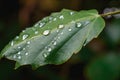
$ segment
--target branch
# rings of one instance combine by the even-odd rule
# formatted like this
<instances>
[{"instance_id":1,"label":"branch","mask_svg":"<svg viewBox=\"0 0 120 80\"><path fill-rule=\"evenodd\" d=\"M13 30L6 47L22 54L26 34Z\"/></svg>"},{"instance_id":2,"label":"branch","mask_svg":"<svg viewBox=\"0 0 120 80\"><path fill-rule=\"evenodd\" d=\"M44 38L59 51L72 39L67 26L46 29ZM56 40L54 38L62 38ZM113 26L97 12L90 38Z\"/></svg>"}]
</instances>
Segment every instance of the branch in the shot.
<instances>
[{"instance_id":1,"label":"branch","mask_svg":"<svg viewBox=\"0 0 120 80\"><path fill-rule=\"evenodd\" d=\"M117 11L105 13L106 14L101 14L102 18L103 17L110 15L120 14L120 10L117 10Z\"/></svg>"}]
</instances>

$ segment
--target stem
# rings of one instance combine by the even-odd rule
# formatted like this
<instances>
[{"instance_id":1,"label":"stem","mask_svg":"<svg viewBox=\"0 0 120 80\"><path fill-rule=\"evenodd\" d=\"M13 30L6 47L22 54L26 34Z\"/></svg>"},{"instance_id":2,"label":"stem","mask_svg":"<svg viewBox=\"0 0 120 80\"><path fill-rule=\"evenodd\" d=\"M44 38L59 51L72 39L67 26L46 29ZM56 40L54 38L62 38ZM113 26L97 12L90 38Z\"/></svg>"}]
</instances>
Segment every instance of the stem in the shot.
<instances>
[{"instance_id":1,"label":"stem","mask_svg":"<svg viewBox=\"0 0 120 80\"><path fill-rule=\"evenodd\" d=\"M120 10L117 10L117 11L105 13L106 14L101 14L102 18L103 17L110 15L120 14Z\"/></svg>"}]
</instances>

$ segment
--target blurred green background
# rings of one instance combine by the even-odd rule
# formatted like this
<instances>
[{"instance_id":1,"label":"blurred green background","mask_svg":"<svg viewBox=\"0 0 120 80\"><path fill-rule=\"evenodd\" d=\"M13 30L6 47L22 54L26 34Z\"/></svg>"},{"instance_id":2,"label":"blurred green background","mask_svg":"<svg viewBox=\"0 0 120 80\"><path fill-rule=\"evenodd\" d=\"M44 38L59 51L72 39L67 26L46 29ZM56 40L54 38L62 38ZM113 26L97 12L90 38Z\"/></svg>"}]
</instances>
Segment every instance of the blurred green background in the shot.
<instances>
[{"instance_id":1,"label":"blurred green background","mask_svg":"<svg viewBox=\"0 0 120 80\"><path fill-rule=\"evenodd\" d=\"M14 66L15 62L13 61L8 60L4 58L0 60L0 80L120 80L120 18L115 18L113 17L109 19L105 19L106 21L106 26L104 30L98 38L91 41L87 46L83 47L81 51L77 54L72 56L70 60L65 63L61 65L48 65L41 67L36 70L32 70L31 66L23 66L16 70L14 70ZM0 51L4 48L6 44L22 31L24 29L27 27L31 27L34 24L39 20L46 16L50 15L52 12L61 11L61 9L66 8L68 9L80 11L80 10L97 9L101 14L105 8L112 7L120 8L120 0L0 0Z\"/></svg>"}]
</instances>

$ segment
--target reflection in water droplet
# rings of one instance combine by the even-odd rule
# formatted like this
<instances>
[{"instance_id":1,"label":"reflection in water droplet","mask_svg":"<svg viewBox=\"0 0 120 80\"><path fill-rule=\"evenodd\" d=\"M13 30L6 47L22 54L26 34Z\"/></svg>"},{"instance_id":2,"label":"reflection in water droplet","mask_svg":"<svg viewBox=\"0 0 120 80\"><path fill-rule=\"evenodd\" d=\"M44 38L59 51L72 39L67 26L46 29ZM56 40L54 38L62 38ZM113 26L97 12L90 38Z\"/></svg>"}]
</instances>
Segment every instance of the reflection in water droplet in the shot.
<instances>
[{"instance_id":1,"label":"reflection in water droplet","mask_svg":"<svg viewBox=\"0 0 120 80\"><path fill-rule=\"evenodd\" d=\"M75 12L70 12L70 15L73 15L74 13Z\"/></svg>"},{"instance_id":2,"label":"reflection in water droplet","mask_svg":"<svg viewBox=\"0 0 120 80\"><path fill-rule=\"evenodd\" d=\"M59 30L56 31L59 32Z\"/></svg>"},{"instance_id":3,"label":"reflection in water droplet","mask_svg":"<svg viewBox=\"0 0 120 80\"><path fill-rule=\"evenodd\" d=\"M15 60L16 56L16 55L14 55L13 57Z\"/></svg>"},{"instance_id":4,"label":"reflection in water droplet","mask_svg":"<svg viewBox=\"0 0 120 80\"><path fill-rule=\"evenodd\" d=\"M58 29L59 28L60 29L64 28L64 25L59 25Z\"/></svg>"},{"instance_id":5,"label":"reflection in water droplet","mask_svg":"<svg viewBox=\"0 0 120 80\"><path fill-rule=\"evenodd\" d=\"M18 49L22 48L20 47L19 45Z\"/></svg>"},{"instance_id":6,"label":"reflection in water droplet","mask_svg":"<svg viewBox=\"0 0 120 80\"><path fill-rule=\"evenodd\" d=\"M18 37L17 35L15 39L19 39L19 35Z\"/></svg>"},{"instance_id":7,"label":"reflection in water droplet","mask_svg":"<svg viewBox=\"0 0 120 80\"><path fill-rule=\"evenodd\" d=\"M54 43L53 41L53 45L56 45L57 44L56 40Z\"/></svg>"},{"instance_id":8,"label":"reflection in water droplet","mask_svg":"<svg viewBox=\"0 0 120 80\"><path fill-rule=\"evenodd\" d=\"M19 54L21 54L21 52L16 53Z\"/></svg>"},{"instance_id":9,"label":"reflection in water droplet","mask_svg":"<svg viewBox=\"0 0 120 80\"><path fill-rule=\"evenodd\" d=\"M28 55L28 52L26 52L25 55Z\"/></svg>"},{"instance_id":10,"label":"reflection in water droplet","mask_svg":"<svg viewBox=\"0 0 120 80\"><path fill-rule=\"evenodd\" d=\"M64 32L61 32L61 36L63 33Z\"/></svg>"},{"instance_id":11,"label":"reflection in water droplet","mask_svg":"<svg viewBox=\"0 0 120 80\"><path fill-rule=\"evenodd\" d=\"M38 31L35 31L35 34L38 34Z\"/></svg>"},{"instance_id":12,"label":"reflection in water droplet","mask_svg":"<svg viewBox=\"0 0 120 80\"><path fill-rule=\"evenodd\" d=\"M62 15L58 18L63 19L64 19L64 16Z\"/></svg>"},{"instance_id":13,"label":"reflection in water droplet","mask_svg":"<svg viewBox=\"0 0 120 80\"><path fill-rule=\"evenodd\" d=\"M49 20L52 20L53 18L54 17L49 17Z\"/></svg>"},{"instance_id":14,"label":"reflection in water droplet","mask_svg":"<svg viewBox=\"0 0 120 80\"><path fill-rule=\"evenodd\" d=\"M77 23L77 27L81 27L82 24L81 23Z\"/></svg>"},{"instance_id":15,"label":"reflection in water droplet","mask_svg":"<svg viewBox=\"0 0 120 80\"><path fill-rule=\"evenodd\" d=\"M25 50L25 48L22 49Z\"/></svg>"},{"instance_id":16,"label":"reflection in water droplet","mask_svg":"<svg viewBox=\"0 0 120 80\"><path fill-rule=\"evenodd\" d=\"M40 26L38 27L42 27L46 24L44 23L40 23Z\"/></svg>"},{"instance_id":17,"label":"reflection in water droplet","mask_svg":"<svg viewBox=\"0 0 120 80\"><path fill-rule=\"evenodd\" d=\"M57 19L58 18L54 18L53 21L56 21Z\"/></svg>"},{"instance_id":18,"label":"reflection in water droplet","mask_svg":"<svg viewBox=\"0 0 120 80\"><path fill-rule=\"evenodd\" d=\"M72 31L73 30L69 28L68 31Z\"/></svg>"},{"instance_id":19,"label":"reflection in water droplet","mask_svg":"<svg viewBox=\"0 0 120 80\"><path fill-rule=\"evenodd\" d=\"M52 49L50 48L48 48L48 52L51 52Z\"/></svg>"},{"instance_id":20,"label":"reflection in water droplet","mask_svg":"<svg viewBox=\"0 0 120 80\"><path fill-rule=\"evenodd\" d=\"M21 31L24 33L25 31L26 30Z\"/></svg>"},{"instance_id":21,"label":"reflection in water droplet","mask_svg":"<svg viewBox=\"0 0 120 80\"><path fill-rule=\"evenodd\" d=\"M90 23L90 21L85 21L84 25L86 25Z\"/></svg>"},{"instance_id":22,"label":"reflection in water droplet","mask_svg":"<svg viewBox=\"0 0 120 80\"><path fill-rule=\"evenodd\" d=\"M43 32L43 36L44 34L45 36L49 34L50 32L50 30L46 30Z\"/></svg>"},{"instance_id":23,"label":"reflection in water droplet","mask_svg":"<svg viewBox=\"0 0 120 80\"><path fill-rule=\"evenodd\" d=\"M30 41L28 41L27 44L30 44Z\"/></svg>"},{"instance_id":24,"label":"reflection in water droplet","mask_svg":"<svg viewBox=\"0 0 120 80\"><path fill-rule=\"evenodd\" d=\"M18 59L21 59L21 56L18 56Z\"/></svg>"},{"instance_id":25,"label":"reflection in water droplet","mask_svg":"<svg viewBox=\"0 0 120 80\"><path fill-rule=\"evenodd\" d=\"M60 39L60 37L57 38Z\"/></svg>"},{"instance_id":26,"label":"reflection in water droplet","mask_svg":"<svg viewBox=\"0 0 120 80\"><path fill-rule=\"evenodd\" d=\"M33 26L38 27L39 24L38 23Z\"/></svg>"},{"instance_id":27,"label":"reflection in water droplet","mask_svg":"<svg viewBox=\"0 0 120 80\"><path fill-rule=\"evenodd\" d=\"M28 36L26 33L24 36L23 34L22 40L25 40Z\"/></svg>"},{"instance_id":28,"label":"reflection in water droplet","mask_svg":"<svg viewBox=\"0 0 120 80\"><path fill-rule=\"evenodd\" d=\"M11 46L15 45L14 44L13 40L11 43Z\"/></svg>"},{"instance_id":29,"label":"reflection in water droplet","mask_svg":"<svg viewBox=\"0 0 120 80\"><path fill-rule=\"evenodd\" d=\"M45 54L44 52L43 57L45 57L46 59L47 56L46 52Z\"/></svg>"}]
</instances>

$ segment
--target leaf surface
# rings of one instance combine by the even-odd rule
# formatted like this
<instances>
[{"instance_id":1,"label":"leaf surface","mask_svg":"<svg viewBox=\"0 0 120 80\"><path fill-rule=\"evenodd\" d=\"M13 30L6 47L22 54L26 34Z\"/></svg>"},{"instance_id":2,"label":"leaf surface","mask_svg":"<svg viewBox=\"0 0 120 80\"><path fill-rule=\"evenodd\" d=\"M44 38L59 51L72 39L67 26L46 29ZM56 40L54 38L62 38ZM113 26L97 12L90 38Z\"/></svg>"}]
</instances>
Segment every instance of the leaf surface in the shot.
<instances>
[{"instance_id":1,"label":"leaf surface","mask_svg":"<svg viewBox=\"0 0 120 80\"><path fill-rule=\"evenodd\" d=\"M61 12L53 13L49 16L44 18L38 22L32 27L22 31L19 36L18 36L7 45L3 50L1 54L1 57L5 56L7 58L11 60L15 60L16 62L16 67L18 67L22 65L26 65L31 64L32 66L38 68L36 67L42 66L48 64L59 64L63 63L69 59L73 54L74 53L76 53L80 51L83 45L85 46L88 42L97 37L103 29L105 25L104 21L101 17L96 10L81 11L79 12L74 11L65 9L64 8Z\"/></svg>"}]
</instances>

